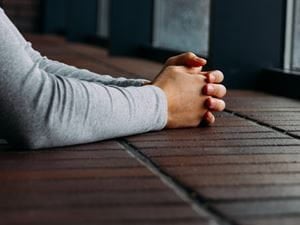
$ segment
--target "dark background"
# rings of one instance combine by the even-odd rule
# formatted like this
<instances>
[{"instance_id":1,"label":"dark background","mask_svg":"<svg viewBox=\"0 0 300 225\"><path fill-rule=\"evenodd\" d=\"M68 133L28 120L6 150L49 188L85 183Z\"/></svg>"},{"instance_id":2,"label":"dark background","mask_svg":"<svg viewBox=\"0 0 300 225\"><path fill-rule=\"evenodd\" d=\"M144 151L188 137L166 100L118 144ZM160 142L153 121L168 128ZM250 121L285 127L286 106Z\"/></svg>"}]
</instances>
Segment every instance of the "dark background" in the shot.
<instances>
[{"instance_id":1,"label":"dark background","mask_svg":"<svg viewBox=\"0 0 300 225\"><path fill-rule=\"evenodd\" d=\"M251 89L263 89L275 92L281 92L285 88L282 94L298 95L289 89L299 81L299 76L293 76L289 85L289 79L282 70L283 64L286 6L286 0L212 0L211 13L210 42L208 59L210 68L217 68L222 70L226 76L225 84L230 88ZM51 33L64 35L71 41L94 42L109 48L111 54L116 55L142 56L161 61L178 52L152 48L153 10L153 0L111 0L110 13L110 38L106 41L96 36L97 16L97 0L86 1L80 0L10 0L8 1L0 1L6 12L22 32ZM287 87L278 88L285 80L287 83ZM276 73L271 71L277 69Z\"/></svg>"},{"instance_id":2,"label":"dark background","mask_svg":"<svg viewBox=\"0 0 300 225\"><path fill-rule=\"evenodd\" d=\"M3 8L4 8L6 13L10 18L17 26L21 31L26 32L37 32L41 30L42 23L41 22L42 11L41 10L42 1L38 0L1 0L0 3Z\"/></svg>"}]
</instances>

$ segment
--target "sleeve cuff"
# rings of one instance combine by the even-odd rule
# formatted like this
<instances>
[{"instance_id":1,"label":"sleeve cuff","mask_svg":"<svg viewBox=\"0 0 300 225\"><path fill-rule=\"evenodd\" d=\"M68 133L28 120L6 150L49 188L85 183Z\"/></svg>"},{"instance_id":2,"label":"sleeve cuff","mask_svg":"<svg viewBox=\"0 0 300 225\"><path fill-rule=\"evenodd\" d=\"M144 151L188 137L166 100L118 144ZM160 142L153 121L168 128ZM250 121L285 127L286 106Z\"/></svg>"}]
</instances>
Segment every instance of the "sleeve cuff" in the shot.
<instances>
[{"instance_id":1,"label":"sleeve cuff","mask_svg":"<svg viewBox=\"0 0 300 225\"><path fill-rule=\"evenodd\" d=\"M157 110L158 114L157 121L156 125L158 125L153 129L157 130L161 130L165 128L167 124L168 116L168 106L167 99L166 95L163 90L156 86L152 85L148 85L147 88L151 88L156 93L157 103Z\"/></svg>"}]
</instances>

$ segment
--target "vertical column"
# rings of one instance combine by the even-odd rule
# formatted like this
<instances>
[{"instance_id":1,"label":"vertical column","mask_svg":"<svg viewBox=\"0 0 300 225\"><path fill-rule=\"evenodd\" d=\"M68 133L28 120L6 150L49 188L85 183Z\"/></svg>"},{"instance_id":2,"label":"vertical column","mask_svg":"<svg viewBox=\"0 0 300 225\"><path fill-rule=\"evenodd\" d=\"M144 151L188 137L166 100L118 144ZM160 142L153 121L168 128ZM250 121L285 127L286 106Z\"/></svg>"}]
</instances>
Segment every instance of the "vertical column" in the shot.
<instances>
[{"instance_id":1,"label":"vertical column","mask_svg":"<svg viewBox=\"0 0 300 225\"><path fill-rule=\"evenodd\" d=\"M139 46L150 45L152 41L152 34L153 12L153 0L125 0L127 1L119 0L111 0L110 33L110 53L120 55L133 55L137 54Z\"/></svg>"},{"instance_id":2,"label":"vertical column","mask_svg":"<svg viewBox=\"0 0 300 225\"><path fill-rule=\"evenodd\" d=\"M68 39L74 41L80 41L92 36L96 36L97 30L97 15L98 9L97 5L98 1L96 0L90 0L86 2L85 2L81 0L68 0L68 17L67 21Z\"/></svg>"},{"instance_id":3,"label":"vertical column","mask_svg":"<svg viewBox=\"0 0 300 225\"><path fill-rule=\"evenodd\" d=\"M65 33L70 40L76 41L80 41L90 36L95 36L97 31L97 14L98 10L97 5L98 0L90 0L87 2L80 0L45 0L43 8L44 8L43 25L44 29L42 30L47 33Z\"/></svg>"},{"instance_id":4,"label":"vertical column","mask_svg":"<svg viewBox=\"0 0 300 225\"><path fill-rule=\"evenodd\" d=\"M41 2L43 3L42 8L43 6L42 32L47 33L66 33L67 23L67 1L65 0L45 0Z\"/></svg>"},{"instance_id":5,"label":"vertical column","mask_svg":"<svg viewBox=\"0 0 300 225\"><path fill-rule=\"evenodd\" d=\"M109 38L109 34L110 14L110 0L98 0L97 26L97 36L101 37L99 38L103 38L107 39Z\"/></svg>"},{"instance_id":6,"label":"vertical column","mask_svg":"<svg viewBox=\"0 0 300 225\"><path fill-rule=\"evenodd\" d=\"M248 0L244 1L236 0L212 0L211 17L210 61L213 67L221 68L226 74L226 85L233 88L251 88L255 87L261 69L271 67L281 68L283 65L284 39L285 23L286 0L280 0L276 1L270 0Z\"/></svg>"}]
</instances>

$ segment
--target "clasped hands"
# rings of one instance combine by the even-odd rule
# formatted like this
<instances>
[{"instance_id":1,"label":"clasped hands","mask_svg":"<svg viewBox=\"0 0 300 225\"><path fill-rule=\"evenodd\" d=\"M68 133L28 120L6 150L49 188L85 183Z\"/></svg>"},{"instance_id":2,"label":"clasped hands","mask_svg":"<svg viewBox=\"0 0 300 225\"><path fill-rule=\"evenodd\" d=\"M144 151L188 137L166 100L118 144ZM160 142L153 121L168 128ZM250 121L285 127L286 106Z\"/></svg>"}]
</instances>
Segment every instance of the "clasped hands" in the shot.
<instances>
[{"instance_id":1,"label":"clasped hands","mask_svg":"<svg viewBox=\"0 0 300 225\"><path fill-rule=\"evenodd\" d=\"M224 78L223 72L217 70L213 71L202 71L203 66L208 62L204 59L198 57L194 54L189 52L169 58L166 62L163 69L155 79L150 83L162 89L166 95L168 103L168 119L166 128L173 128L196 127L203 123L210 125L215 122L214 111L223 111L225 108L225 103L222 99L226 93L226 88L221 83Z\"/></svg>"}]
</instances>

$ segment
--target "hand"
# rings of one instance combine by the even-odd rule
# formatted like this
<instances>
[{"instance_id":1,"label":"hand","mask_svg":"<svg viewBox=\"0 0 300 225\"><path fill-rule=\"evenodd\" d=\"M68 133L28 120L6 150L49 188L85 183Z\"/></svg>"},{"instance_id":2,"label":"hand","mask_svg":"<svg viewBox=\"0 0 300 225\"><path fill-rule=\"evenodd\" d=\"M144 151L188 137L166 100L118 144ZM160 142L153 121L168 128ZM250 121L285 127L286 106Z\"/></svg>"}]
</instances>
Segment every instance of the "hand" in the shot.
<instances>
[{"instance_id":1,"label":"hand","mask_svg":"<svg viewBox=\"0 0 300 225\"><path fill-rule=\"evenodd\" d=\"M211 125L215 122L215 118L212 112L213 111L223 111L225 108L225 103L226 102L217 100L223 98L226 94L227 90L226 90L225 86L220 84L224 79L224 75L221 71L215 70L216 71L200 72L200 74L206 77L206 82L209 82L204 87L202 91L203 94L211 97L207 99L206 104L205 102L206 106L209 110L204 116L204 121L207 125Z\"/></svg>"},{"instance_id":2,"label":"hand","mask_svg":"<svg viewBox=\"0 0 300 225\"><path fill-rule=\"evenodd\" d=\"M198 70L201 71L203 66L205 66L207 63L206 59L201 58L191 52L187 52L176 56L174 56L168 59L165 64L165 67L172 66L181 66L194 67L198 67Z\"/></svg>"},{"instance_id":3,"label":"hand","mask_svg":"<svg viewBox=\"0 0 300 225\"><path fill-rule=\"evenodd\" d=\"M212 83L204 86L203 94L218 98L223 98L226 93L226 88L220 84L224 79L224 74L220 71L216 71L202 72L202 68L206 65L207 61L204 59L197 56L191 52L187 52L189 53L184 53L180 55L169 58L166 62L164 68L174 65L177 66L186 66L192 68L196 73L198 70L198 73L205 76L208 83ZM211 110L207 112L204 116L203 121L208 125L212 124L216 121L214 116L211 111L216 111L220 111L219 110L220 105L217 104L213 98L209 98L206 103L206 106ZM224 107L225 109L225 104Z\"/></svg>"},{"instance_id":4,"label":"hand","mask_svg":"<svg viewBox=\"0 0 300 225\"><path fill-rule=\"evenodd\" d=\"M210 108L217 111L221 111L225 108L225 103L221 100L217 99L207 96L202 93L203 88L206 86L206 77L202 75L197 71L192 68L188 68L183 66L168 66L162 70L162 71L152 83L154 85L162 89L165 93L167 97L168 105L168 120L166 128L172 128L195 127L199 125L203 119L206 114L208 110L206 106L206 101L210 102Z\"/></svg>"}]
</instances>

